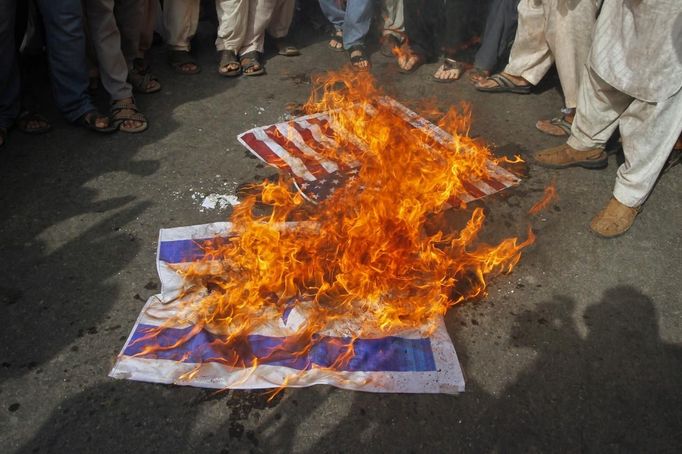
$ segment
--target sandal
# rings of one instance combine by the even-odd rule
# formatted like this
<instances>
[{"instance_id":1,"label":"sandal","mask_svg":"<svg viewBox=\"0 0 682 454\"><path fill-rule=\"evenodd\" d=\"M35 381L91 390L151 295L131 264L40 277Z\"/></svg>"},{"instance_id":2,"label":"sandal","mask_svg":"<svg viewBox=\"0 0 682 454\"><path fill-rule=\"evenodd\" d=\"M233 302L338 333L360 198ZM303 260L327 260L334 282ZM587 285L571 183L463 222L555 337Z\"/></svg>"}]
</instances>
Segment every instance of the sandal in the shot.
<instances>
[{"instance_id":1,"label":"sandal","mask_svg":"<svg viewBox=\"0 0 682 454\"><path fill-rule=\"evenodd\" d=\"M380 51L381 54L386 57L392 57L397 49L401 47L402 41L398 37L391 33L388 33L382 37L382 41Z\"/></svg>"},{"instance_id":2,"label":"sandal","mask_svg":"<svg viewBox=\"0 0 682 454\"><path fill-rule=\"evenodd\" d=\"M501 93L505 92L519 94L530 94L532 85L531 84L521 85L516 84L502 73L498 73L486 78L485 80L490 80L496 82L497 86L493 87L484 87L479 84L474 85L477 90L482 92Z\"/></svg>"},{"instance_id":3,"label":"sandal","mask_svg":"<svg viewBox=\"0 0 682 454\"><path fill-rule=\"evenodd\" d=\"M244 76L255 76L262 75L266 72L264 68L260 61L260 55L258 51L251 51L244 54L240 57L240 62Z\"/></svg>"},{"instance_id":4,"label":"sandal","mask_svg":"<svg viewBox=\"0 0 682 454\"><path fill-rule=\"evenodd\" d=\"M351 64L356 71L369 71L371 67L370 62L365 53L364 46L365 45L359 44L352 46L347 50L350 57ZM362 64L364 61L366 64L364 67Z\"/></svg>"},{"instance_id":5,"label":"sandal","mask_svg":"<svg viewBox=\"0 0 682 454\"><path fill-rule=\"evenodd\" d=\"M114 101L111 106L112 123L116 129L126 133L139 133L145 131L148 127L148 121L144 114L140 112L135 103L133 98ZM142 125L135 127L125 127L125 121L134 121L142 123Z\"/></svg>"},{"instance_id":6,"label":"sandal","mask_svg":"<svg viewBox=\"0 0 682 454\"><path fill-rule=\"evenodd\" d=\"M328 47L337 52L344 52L343 41L343 31L341 30L335 29L333 33L331 34L329 44L328 42Z\"/></svg>"},{"instance_id":7,"label":"sandal","mask_svg":"<svg viewBox=\"0 0 682 454\"><path fill-rule=\"evenodd\" d=\"M235 52L231 50L223 50L218 52L220 57L218 67L218 71L219 75L226 77L236 77L242 73L242 67L237 57Z\"/></svg>"},{"instance_id":8,"label":"sandal","mask_svg":"<svg viewBox=\"0 0 682 454\"><path fill-rule=\"evenodd\" d=\"M455 71L454 77L450 77L440 78L435 76L435 74L431 76L432 80L439 83L450 83L455 81L460 78L464 68L461 63L451 58L446 57L440 67L437 71Z\"/></svg>"},{"instance_id":9,"label":"sandal","mask_svg":"<svg viewBox=\"0 0 682 454\"><path fill-rule=\"evenodd\" d=\"M278 38L274 40L276 48L277 46L278 55L288 57L292 57L302 55L299 49L284 38Z\"/></svg>"},{"instance_id":10,"label":"sandal","mask_svg":"<svg viewBox=\"0 0 682 454\"><path fill-rule=\"evenodd\" d=\"M95 110L92 110L82 115L75 123L80 126L92 131L100 133L111 133L115 132L118 128L116 127L108 116L102 115ZM103 127L97 126L97 122L103 119L107 119L107 126Z\"/></svg>"},{"instance_id":11,"label":"sandal","mask_svg":"<svg viewBox=\"0 0 682 454\"><path fill-rule=\"evenodd\" d=\"M192 57L189 51L173 50L168 50L168 63L177 73L185 75L193 75L197 74L201 71L201 67L197 64L196 60ZM187 69L187 65L194 65L194 69Z\"/></svg>"},{"instance_id":12,"label":"sandal","mask_svg":"<svg viewBox=\"0 0 682 454\"><path fill-rule=\"evenodd\" d=\"M41 134L49 132L52 128L49 122L44 116L32 111L24 111L19 116L16 122L17 129L26 134ZM31 123L39 123L44 125L33 129L29 124Z\"/></svg>"},{"instance_id":13,"label":"sandal","mask_svg":"<svg viewBox=\"0 0 682 454\"><path fill-rule=\"evenodd\" d=\"M572 123L568 122L565 116L557 117L550 120L539 120L536 124L536 128L540 131L544 133L552 136L561 137L570 136Z\"/></svg>"},{"instance_id":14,"label":"sandal","mask_svg":"<svg viewBox=\"0 0 682 454\"><path fill-rule=\"evenodd\" d=\"M418 52L415 52L407 47L404 53L410 59L415 56L416 60L415 63L408 69L403 68L400 64L399 60L401 57L398 58L398 72L402 74L410 74L414 72L421 66L426 62L426 57L422 54Z\"/></svg>"},{"instance_id":15,"label":"sandal","mask_svg":"<svg viewBox=\"0 0 682 454\"><path fill-rule=\"evenodd\" d=\"M133 68L129 72L128 81L136 92L142 94L150 94L159 92L162 88L158 78L149 72L149 67L142 59L136 59L133 64Z\"/></svg>"}]
</instances>

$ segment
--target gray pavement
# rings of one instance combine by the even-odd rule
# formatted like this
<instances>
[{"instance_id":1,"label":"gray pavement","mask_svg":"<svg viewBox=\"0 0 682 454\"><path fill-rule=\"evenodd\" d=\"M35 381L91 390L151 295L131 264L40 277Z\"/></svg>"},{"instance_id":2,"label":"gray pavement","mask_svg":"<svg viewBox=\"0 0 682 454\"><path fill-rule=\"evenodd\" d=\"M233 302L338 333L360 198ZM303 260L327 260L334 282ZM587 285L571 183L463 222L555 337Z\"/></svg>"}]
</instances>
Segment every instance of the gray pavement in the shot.
<instances>
[{"instance_id":1,"label":"gray pavement","mask_svg":"<svg viewBox=\"0 0 682 454\"><path fill-rule=\"evenodd\" d=\"M226 80L216 74L209 36L200 36L199 57L205 70L195 78L175 75L164 65L158 48L155 68L164 86L162 93L137 99L152 123L148 133L102 137L67 125L52 111L56 129L46 136L30 137L14 133L0 155L0 258L0 453L295 452L678 452L682 442L682 243L679 195L682 191L682 165L665 174L630 233L610 242L593 237L586 224L609 198L618 162L612 155L608 169L551 171L533 167L521 186L484 202L491 237L524 232L527 210L555 178L560 199L534 222L538 238L512 274L492 281L487 298L453 308L445 319L467 378L467 391L461 395L384 395L350 392L323 386L285 391L269 403L264 392L224 392L114 380L106 377L145 300L159 289L154 260L158 228L226 220L230 209L204 209L199 205L207 193L234 194L237 185L273 175L239 145L235 135L253 126L273 123L283 114L286 103L306 100L311 74L347 63L345 55L329 52L322 38L309 39L300 58L274 57L267 62L267 77ZM479 94L464 80L447 86L428 81L436 65L427 65L411 76L399 75L389 59L373 54L374 72L381 86L398 99L409 103L433 96L443 106L463 100L473 103L473 131L503 152L528 152L562 142L535 131L534 121L555 115L562 101L550 81L532 96Z\"/></svg>"}]
</instances>

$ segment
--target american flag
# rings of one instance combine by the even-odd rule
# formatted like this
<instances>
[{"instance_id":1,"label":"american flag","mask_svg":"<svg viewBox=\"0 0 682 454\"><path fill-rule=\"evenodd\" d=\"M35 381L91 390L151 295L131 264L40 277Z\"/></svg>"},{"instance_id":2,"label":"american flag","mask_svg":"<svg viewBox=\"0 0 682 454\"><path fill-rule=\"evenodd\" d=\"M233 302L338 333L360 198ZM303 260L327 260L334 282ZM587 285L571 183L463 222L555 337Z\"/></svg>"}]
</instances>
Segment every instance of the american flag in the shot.
<instances>
[{"instance_id":1,"label":"american flag","mask_svg":"<svg viewBox=\"0 0 682 454\"><path fill-rule=\"evenodd\" d=\"M294 183L303 196L314 204L328 198L335 190L343 185L358 172L358 164L342 165L322 155L318 150L329 149L340 149L335 137L339 136L328 114L323 112L299 117L272 125L254 128L239 135L238 140L253 154L266 163L292 176ZM466 191L453 201L454 205L470 202L498 192L519 183L518 177L492 162L488 162L489 177L465 182L464 186ZM397 116L403 119L407 127L417 129L445 146L452 142L452 136L400 103L389 97L380 97L377 102L393 110ZM359 139L346 136L349 143L362 147Z\"/></svg>"}]
</instances>

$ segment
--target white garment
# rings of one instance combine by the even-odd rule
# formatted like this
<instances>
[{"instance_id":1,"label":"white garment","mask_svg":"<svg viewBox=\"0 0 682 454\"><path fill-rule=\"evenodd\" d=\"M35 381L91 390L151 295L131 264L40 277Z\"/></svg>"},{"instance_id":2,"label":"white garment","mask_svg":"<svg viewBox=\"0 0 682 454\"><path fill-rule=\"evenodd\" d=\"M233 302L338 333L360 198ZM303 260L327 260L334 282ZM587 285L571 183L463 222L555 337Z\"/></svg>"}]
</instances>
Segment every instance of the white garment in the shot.
<instances>
[{"instance_id":1,"label":"white garment","mask_svg":"<svg viewBox=\"0 0 682 454\"><path fill-rule=\"evenodd\" d=\"M594 42L589 60L590 65L600 77L619 90L637 99L652 102L659 102L672 96L682 88L682 0L605 0L595 31Z\"/></svg>"},{"instance_id":2,"label":"white garment","mask_svg":"<svg viewBox=\"0 0 682 454\"><path fill-rule=\"evenodd\" d=\"M405 37L404 12L404 0L383 0L381 6L383 11L381 11L384 21L382 35L392 34L402 41Z\"/></svg>"},{"instance_id":3,"label":"white garment","mask_svg":"<svg viewBox=\"0 0 682 454\"><path fill-rule=\"evenodd\" d=\"M665 100L657 103L648 102L634 98L618 90L599 77L593 69L586 67L570 138L567 143L575 149L584 150L603 146L618 126L620 130L625 160L618 170L613 194L615 198L625 205L631 207L638 207L644 202L650 193L677 139L682 131L682 90Z\"/></svg>"},{"instance_id":4,"label":"white garment","mask_svg":"<svg viewBox=\"0 0 682 454\"><path fill-rule=\"evenodd\" d=\"M515 40L511 50L509 62L504 71L509 74L521 77L536 86L555 62L565 99L565 107L575 108L582 70L588 56L592 40L592 32L601 0L521 0L518 7L518 26Z\"/></svg>"}]
</instances>

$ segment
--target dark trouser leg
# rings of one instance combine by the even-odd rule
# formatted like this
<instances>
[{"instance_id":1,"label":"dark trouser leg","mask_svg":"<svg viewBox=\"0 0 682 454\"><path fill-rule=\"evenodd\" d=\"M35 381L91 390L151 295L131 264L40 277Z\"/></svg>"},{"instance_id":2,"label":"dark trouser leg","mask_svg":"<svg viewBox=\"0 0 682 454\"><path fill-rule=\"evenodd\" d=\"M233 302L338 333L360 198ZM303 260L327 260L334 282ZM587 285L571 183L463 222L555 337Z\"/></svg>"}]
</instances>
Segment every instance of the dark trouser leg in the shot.
<instances>
[{"instance_id":1,"label":"dark trouser leg","mask_svg":"<svg viewBox=\"0 0 682 454\"><path fill-rule=\"evenodd\" d=\"M439 26L443 15L443 0L404 0L405 29L409 44L413 51L423 54L428 60L437 57L439 50L436 44L436 30Z\"/></svg>"},{"instance_id":2,"label":"dark trouser leg","mask_svg":"<svg viewBox=\"0 0 682 454\"><path fill-rule=\"evenodd\" d=\"M75 121L87 112L95 110L87 91L88 85L88 68L86 60L82 9L80 0L38 0L37 3L42 14L46 31L46 41L52 82L56 105L69 121Z\"/></svg>"},{"instance_id":3,"label":"dark trouser leg","mask_svg":"<svg viewBox=\"0 0 682 454\"><path fill-rule=\"evenodd\" d=\"M481 41L481 45L475 56L475 67L487 70L493 70L497 64L499 59L508 51L516 33L518 14L517 12L518 0L493 0L487 17L484 31Z\"/></svg>"},{"instance_id":4,"label":"dark trouser leg","mask_svg":"<svg viewBox=\"0 0 682 454\"><path fill-rule=\"evenodd\" d=\"M444 17L445 21L438 30L439 35L438 40L443 54L448 57L454 58L456 54L461 48L469 34L468 26L474 6L473 0L447 0L445 3Z\"/></svg>"},{"instance_id":5,"label":"dark trouser leg","mask_svg":"<svg viewBox=\"0 0 682 454\"><path fill-rule=\"evenodd\" d=\"M11 126L19 114L21 89L20 84L20 76L15 39L16 8L17 4L16 0L2 0L0 4L0 124L0 128L7 128Z\"/></svg>"}]
</instances>

